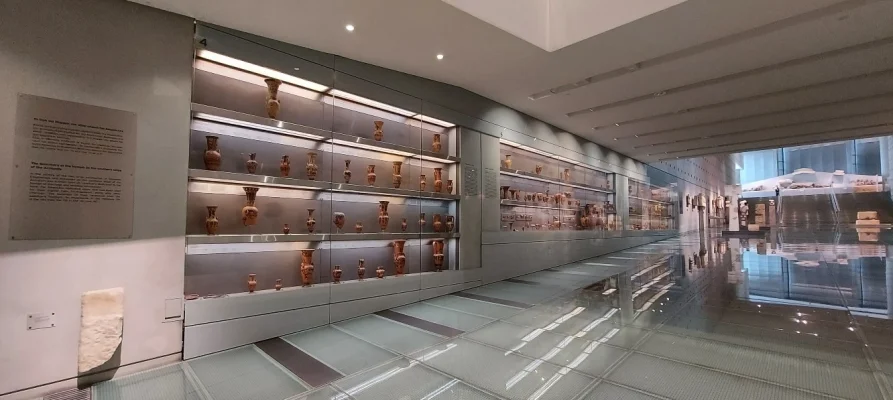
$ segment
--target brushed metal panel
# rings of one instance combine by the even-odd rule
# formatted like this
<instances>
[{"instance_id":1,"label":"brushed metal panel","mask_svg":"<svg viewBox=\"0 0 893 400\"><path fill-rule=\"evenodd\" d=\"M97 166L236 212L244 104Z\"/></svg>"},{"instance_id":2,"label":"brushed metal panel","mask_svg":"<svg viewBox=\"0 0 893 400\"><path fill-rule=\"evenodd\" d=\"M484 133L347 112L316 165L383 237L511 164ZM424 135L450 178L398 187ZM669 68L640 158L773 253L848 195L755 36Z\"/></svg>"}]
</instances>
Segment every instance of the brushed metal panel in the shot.
<instances>
[{"instance_id":1,"label":"brushed metal panel","mask_svg":"<svg viewBox=\"0 0 893 400\"><path fill-rule=\"evenodd\" d=\"M363 281L353 280L331 285L331 302L336 303L352 301L386 295L413 291L417 291L421 289L421 275L417 274L407 275L401 277L393 276L388 276L383 279L379 279L375 277L374 267L370 269L367 263L367 278ZM373 278L368 278L370 271Z\"/></svg>"},{"instance_id":2,"label":"brushed metal panel","mask_svg":"<svg viewBox=\"0 0 893 400\"><path fill-rule=\"evenodd\" d=\"M320 326L329 323L329 305L323 305L295 310L198 325L189 326L184 329L184 338L183 359L189 359L216 352Z\"/></svg>"},{"instance_id":3,"label":"brushed metal panel","mask_svg":"<svg viewBox=\"0 0 893 400\"><path fill-rule=\"evenodd\" d=\"M424 300L445 295L480 286L480 281L476 281L474 282L470 282L423 289L420 293L420 300Z\"/></svg>"},{"instance_id":4,"label":"brushed metal panel","mask_svg":"<svg viewBox=\"0 0 893 400\"><path fill-rule=\"evenodd\" d=\"M421 274L421 289L426 289L443 286L453 285L467 282L465 270L452 270L454 271L430 272Z\"/></svg>"},{"instance_id":5,"label":"brushed metal panel","mask_svg":"<svg viewBox=\"0 0 893 400\"><path fill-rule=\"evenodd\" d=\"M395 307L420 301L419 290L408 292L400 293L370 298L330 304L330 318L332 323L360 316Z\"/></svg>"},{"instance_id":6,"label":"brushed metal panel","mask_svg":"<svg viewBox=\"0 0 893 400\"><path fill-rule=\"evenodd\" d=\"M484 183L484 179L491 179L485 172L492 174L497 174L497 181L501 163L499 150L501 149L498 138L487 136L480 136L480 155L482 174L482 183ZM500 221L499 217L500 213L499 194L495 196L487 195L481 197L481 232L492 232L500 230ZM482 184L482 189L487 185Z\"/></svg>"},{"instance_id":7,"label":"brushed metal panel","mask_svg":"<svg viewBox=\"0 0 893 400\"><path fill-rule=\"evenodd\" d=\"M190 300L185 303L185 315L184 324L188 326L226 320L291 310L326 304L329 302L330 292L329 284L324 284L311 287L292 287L277 291L271 289L259 291L254 293L242 293L220 298Z\"/></svg>"},{"instance_id":8,"label":"brushed metal panel","mask_svg":"<svg viewBox=\"0 0 893 400\"><path fill-rule=\"evenodd\" d=\"M460 127L459 131L464 173L459 182L463 188L467 187L471 180L476 187L466 194L459 203L459 219L461 223L459 231L462 235L459 241L459 269L476 269L481 267L481 254L480 250L483 219L482 205L479 186L483 179L482 174L482 140L493 139L478 132Z\"/></svg>"}]
</instances>

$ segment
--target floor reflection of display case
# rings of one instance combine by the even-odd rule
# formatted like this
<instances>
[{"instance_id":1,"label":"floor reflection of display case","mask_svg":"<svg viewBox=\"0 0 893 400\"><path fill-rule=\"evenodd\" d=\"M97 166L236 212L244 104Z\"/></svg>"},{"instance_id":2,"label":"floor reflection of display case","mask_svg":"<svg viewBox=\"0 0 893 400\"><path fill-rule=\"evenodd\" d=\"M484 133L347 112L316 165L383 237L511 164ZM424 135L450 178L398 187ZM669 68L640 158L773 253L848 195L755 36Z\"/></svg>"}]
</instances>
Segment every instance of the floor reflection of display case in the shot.
<instances>
[{"instance_id":1,"label":"floor reflection of display case","mask_svg":"<svg viewBox=\"0 0 893 400\"><path fill-rule=\"evenodd\" d=\"M670 188L658 186L630 179L628 188L629 192L629 217L627 229L632 230L665 230L676 229L676 218L672 200L672 192ZM693 198L688 201L695 201Z\"/></svg>"},{"instance_id":2,"label":"floor reflection of display case","mask_svg":"<svg viewBox=\"0 0 893 400\"><path fill-rule=\"evenodd\" d=\"M327 297L331 287L348 283L378 286L420 286L420 280L408 278L458 268L459 162L457 129L453 124L421 115L421 109L411 111L346 93L274 71L253 68L207 51L199 51L196 61L191 125L186 238L187 256L185 284L187 299L229 297L263 293L325 290ZM333 303L339 295L332 290Z\"/></svg>"},{"instance_id":3,"label":"floor reflection of display case","mask_svg":"<svg viewBox=\"0 0 893 400\"><path fill-rule=\"evenodd\" d=\"M517 144L503 139L500 143L500 231L525 232L573 230L618 230L622 228L618 222L614 199L614 175L591 168L581 163L556 155Z\"/></svg>"}]
</instances>

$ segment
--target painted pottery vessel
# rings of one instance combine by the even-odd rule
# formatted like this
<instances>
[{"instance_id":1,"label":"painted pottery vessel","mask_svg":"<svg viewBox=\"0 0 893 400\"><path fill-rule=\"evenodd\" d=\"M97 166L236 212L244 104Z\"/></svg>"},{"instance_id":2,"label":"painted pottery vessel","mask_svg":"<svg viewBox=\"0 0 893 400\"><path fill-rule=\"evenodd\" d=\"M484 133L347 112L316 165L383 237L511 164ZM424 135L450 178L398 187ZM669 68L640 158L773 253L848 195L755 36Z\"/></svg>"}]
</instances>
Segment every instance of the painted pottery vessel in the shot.
<instances>
[{"instance_id":1,"label":"painted pottery vessel","mask_svg":"<svg viewBox=\"0 0 893 400\"><path fill-rule=\"evenodd\" d=\"M288 177L290 173L290 163L289 156L287 155L283 155L281 160L280 163L280 175L283 177Z\"/></svg>"},{"instance_id":2,"label":"painted pottery vessel","mask_svg":"<svg viewBox=\"0 0 893 400\"><path fill-rule=\"evenodd\" d=\"M453 184L453 180L449 179L451 180L447 180L447 192L448 194L452 194L454 188Z\"/></svg>"},{"instance_id":3,"label":"painted pottery vessel","mask_svg":"<svg viewBox=\"0 0 893 400\"><path fill-rule=\"evenodd\" d=\"M444 240L435 240L432 242L433 250L433 256L435 269L437 272L441 272L443 267L444 257Z\"/></svg>"},{"instance_id":4,"label":"painted pottery vessel","mask_svg":"<svg viewBox=\"0 0 893 400\"><path fill-rule=\"evenodd\" d=\"M313 152L307 152L308 158L306 169L307 176L309 180L315 180L317 176L319 168L316 162L317 153Z\"/></svg>"},{"instance_id":5,"label":"painted pottery vessel","mask_svg":"<svg viewBox=\"0 0 893 400\"><path fill-rule=\"evenodd\" d=\"M220 169L221 161L221 155L218 148L218 142L219 138L216 136L206 136L206 145L207 147L204 153L203 158L204 164L206 169L209 170L216 171Z\"/></svg>"},{"instance_id":6,"label":"painted pottery vessel","mask_svg":"<svg viewBox=\"0 0 893 400\"><path fill-rule=\"evenodd\" d=\"M218 206L206 206L208 214L206 218L205 224L206 230L208 235L216 235L218 231L219 225L219 221L216 215L216 213Z\"/></svg>"},{"instance_id":7,"label":"painted pottery vessel","mask_svg":"<svg viewBox=\"0 0 893 400\"><path fill-rule=\"evenodd\" d=\"M379 266L376 270L376 277L379 279L383 279L385 275L385 269L382 267L384 266Z\"/></svg>"},{"instance_id":8,"label":"painted pottery vessel","mask_svg":"<svg viewBox=\"0 0 893 400\"><path fill-rule=\"evenodd\" d=\"M500 198L503 199L509 199L509 190L510 186L500 186Z\"/></svg>"},{"instance_id":9,"label":"painted pottery vessel","mask_svg":"<svg viewBox=\"0 0 893 400\"><path fill-rule=\"evenodd\" d=\"M255 205L257 192L260 189L256 187L242 187L246 194L246 204L241 211L243 226L256 225L259 214L259 210Z\"/></svg>"},{"instance_id":10,"label":"painted pottery vessel","mask_svg":"<svg viewBox=\"0 0 893 400\"><path fill-rule=\"evenodd\" d=\"M283 234L289 234L290 232L290 228L288 224L284 224L283 227Z\"/></svg>"},{"instance_id":11,"label":"painted pottery vessel","mask_svg":"<svg viewBox=\"0 0 893 400\"><path fill-rule=\"evenodd\" d=\"M333 221L336 226L337 230L337 233L341 233L341 231L346 221L346 217L344 213L342 212L335 212L334 215L334 219Z\"/></svg>"},{"instance_id":12,"label":"painted pottery vessel","mask_svg":"<svg viewBox=\"0 0 893 400\"><path fill-rule=\"evenodd\" d=\"M426 175L422 174L420 175L419 190L421 191L425 191L427 182L426 181Z\"/></svg>"},{"instance_id":13,"label":"painted pottery vessel","mask_svg":"<svg viewBox=\"0 0 893 400\"><path fill-rule=\"evenodd\" d=\"M403 218L401 224L401 231L405 233L408 227L408 226L406 218Z\"/></svg>"},{"instance_id":14,"label":"painted pottery vessel","mask_svg":"<svg viewBox=\"0 0 893 400\"><path fill-rule=\"evenodd\" d=\"M314 250L301 250L301 263L300 270L302 281L302 286L312 286L313 274L315 268L313 264L313 254Z\"/></svg>"},{"instance_id":15,"label":"painted pottery vessel","mask_svg":"<svg viewBox=\"0 0 893 400\"><path fill-rule=\"evenodd\" d=\"M433 219L433 227L435 232L442 232L443 226L442 220L442 216L439 214L434 214Z\"/></svg>"},{"instance_id":16,"label":"painted pottery vessel","mask_svg":"<svg viewBox=\"0 0 893 400\"><path fill-rule=\"evenodd\" d=\"M388 201L379 201L379 207L378 222L381 232L386 232L389 221L388 207L389 203Z\"/></svg>"},{"instance_id":17,"label":"painted pottery vessel","mask_svg":"<svg viewBox=\"0 0 893 400\"><path fill-rule=\"evenodd\" d=\"M368 165L367 168L367 184L370 185L374 185L376 181L375 166L376 165Z\"/></svg>"},{"instance_id":18,"label":"painted pottery vessel","mask_svg":"<svg viewBox=\"0 0 893 400\"><path fill-rule=\"evenodd\" d=\"M281 290L283 286L282 283L282 279L276 279L275 283L274 288L276 291L280 291Z\"/></svg>"},{"instance_id":19,"label":"painted pottery vessel","mask_svg":"<svg viewBox=\"0 0 893 400\"><path fill-rule=\"evenodd\" d=\"M454 227L455 225L455 221L454 216L450 215L446 215L446 231L449 232L453 232Z\"/></svg>"},{"instance_id":20,"label":"painted pottery vessel","mask_svg":"<svg viewBox=\"0 0 893 400\"><path fill-rule=\"evenodd\" d=\"M420 213L419 222L420 231L422 231L424 228L426 224L426 214L424 213Z\"/></svg>"},{"instance_id":21,"label":"painted pottery vessel","mask_svg":"<svg viewBox=\"0 0 893 400\"><path fill-rule=\"evenodd\" d=\"M383 139L383 130L382 130L384 122L379 120L373 121L374 125L374 129L373 138L377 141L382 141Z\"/></svg>"},{"instance_id":22,"label":"painted pottery vessel","mask_svg":"<svg viewBox=\"0 0 893 400\"><path fill-rule=\"evenodd\" d=\"M394 188L400 188L402 182L402 178L401 171L403 162L398 161L393 162L393 166L392 183Z\"/></svg>"},{"instance_id":23,"label":"painted pottery vessel","mask_svg":"<svg viewBox=\"0 0 893 400\"><path fill-rule=\"evenodd\" d=\"M257 286L256 274L251 273L253 274L249 274L247 283L248 285L248 289L249 293L253 293L255 290Z\"/></svg>"},{"instance_id":24,"label":"painted pottery vessel","mask_svg":"<svg viewBox=\"0 0 893 400\"><path fill-rule=\"evenodd\" d=\"M431 150L435 153L440 153L442 149L441 135L439 134L434 134L433 139Z\"/></svg>"},{"instance_id":25,"label":"painted pottery vessel","mask_svg":"<svg viewBox=\"0 0 893 400\"><path fill-rule=\"evenodd\" d=\"M358 264L357 272L358 278L360 281L364 280L366 270L365 265L365 260L363 259L359 259Z\"/></svg>"},{"instance_id":26,"label":"painted pottery vessel","mask_svg":"<svg viewBox=\"0 0 893 400\"><path fill-rule=\"evenodd\" d=\"M335 265L334 269L332 271L333 284L339 284L341 280L341 277L343 272L340 266L339 265Z\"/></svg>"},{"instance_id":27,"label":"painted pottery vessel","mask_svg":"<svg viewBox=\"0 0 893 400\"><path fill-rule=\"evenodd\" d=\"M355 232L358 233L362 233L363 231L363 226L362 222L359 222L355 223Z\"/></svg>"},{"instance_id":28,"label":"painted pottery vessel","mask_svg":"<svg viewBox=\"0 0 893 400\"><path fill-rule=\"evenodd\" d=\"M503 163L505 168L510 169L512 168L512 162L511 155L506 155Z\"/></svg>"},{"instance_id":29,"label":"painted pottery vessel","mask_svg":"<svg viewBox=\"0 0 893 400\"><path fill-rule=\"evenodd\" d=\"M275 119L278 115L281 105L278 99L278 89L282 83L280 79L268 78L264 80L267 86L267 92L265 108L268 116Z\"/></svg>"},{"instance_id":30,"label":"painted pottery vessel","mask_svg":"<svg viewBox=\"0 0 893 400\"><path fill-rule=\"evenodd\" d=\"M352 176L352 172L349 170L351 161L349 160L345 160L345 169L343 173L344 183L349 183Z\"/></svg>"},{"instance_id":31,"label":"painted pottery vessel","mask_svg":"<svg viewBox=\"0 0 893 400\"><path fill-rule=\"evenodd\" d=\"M540 175L543 169L543 166L538 164L535 167L535 173L538 175Z\"/></svg>"},{"instance_id":32,"label":"painted pottery vessel","mask_svg":"<svg viewBox=\"0 0 893 400\"><path fill-rule=\"evenodd\" d=\"M442 176L442 168L434 168L434 191L440 193L442 190L443 185Z\"/></svg>"},{"instance_id":33,"label":"painted pottery vessel","mask_svg":"<svg viewBox=\"0 0 893 400\"><path fill-rule=\"evenodd\" d=\"M252 174L256 173L257 168L259 163L256 159L256 153L250 153L249 156L249 160L247 160L245 164L247 172Z\"/></svg>"},{"instance_id":34,"label":"painted pottery vessel","mask_svg":"<svg viewBox=\"0 0 893 400\"><path fill-rule=\"evenodd\" d=\"M393 255L396 274L394 275L398 276L403 276L406 263L406 257L404 251L406 240L395 240L393 244L394 244L394 255Z\"/></svg>"},{"instance_id":35,"label":"painted pottery vessel","mask_svg":"<svg viewBox=\"0 0 893 400\"><path fill-rule=\"evenodd\" d=\"M313 216L315 209L309 208L311 209L307 209L308 213L308 217L306 221L306 225L309 233L313 233L314 229L315 229L316 221Z\"/></svg>"}]
</instances>

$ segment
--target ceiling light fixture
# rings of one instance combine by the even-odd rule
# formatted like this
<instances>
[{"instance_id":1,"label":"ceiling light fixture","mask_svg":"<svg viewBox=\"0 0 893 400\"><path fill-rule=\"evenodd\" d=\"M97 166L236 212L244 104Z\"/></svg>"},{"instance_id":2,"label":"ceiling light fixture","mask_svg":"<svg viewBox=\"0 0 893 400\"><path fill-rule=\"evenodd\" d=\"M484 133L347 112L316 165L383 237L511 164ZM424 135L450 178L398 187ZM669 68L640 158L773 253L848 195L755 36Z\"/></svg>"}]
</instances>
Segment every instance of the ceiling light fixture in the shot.
<instances>
[{"instance_id":1,"label":"ceiling light fixture","mask_svg":"<svg viewBox=\"0 0 893 400\"><path fill-rule=\"evenodd\" d=\"M618 127L621 125L619 123L615 123L615 126Z\"/></svg>"},{"instance_id":2,"label":"ceiling light fixture","mask_svg":"<svg viewBox=\"0 0 893 400\"><path fill-rule=\"evenodd\" d=\"M355 29L354 25L350 24L347 24L345 27L346 30L350 32L353 32Z\"/></svg>"},{"instance_id":3,"label":"ceiling light fixture","mask_svg":"<svg viewBox=\"0 0 893 400\"><path fill-rule=\"evenodd\" d=\"M442 54L437 54L436 57L438 60L442 60L444 57L444 55Z\"/></svg>"}]
</instances>

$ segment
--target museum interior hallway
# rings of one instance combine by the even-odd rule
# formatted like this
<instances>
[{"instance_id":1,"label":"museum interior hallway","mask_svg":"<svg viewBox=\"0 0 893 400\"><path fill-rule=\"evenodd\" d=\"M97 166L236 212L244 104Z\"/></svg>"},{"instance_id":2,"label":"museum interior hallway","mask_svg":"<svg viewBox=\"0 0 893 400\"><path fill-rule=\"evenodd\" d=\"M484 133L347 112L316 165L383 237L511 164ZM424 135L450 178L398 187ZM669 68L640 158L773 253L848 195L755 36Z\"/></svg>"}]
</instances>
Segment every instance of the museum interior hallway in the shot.
<instances>
[{"instance_id":1,"label":"museum interior hallway","mask_svg":"<svg viewBox=\"0 0 893 400\"><path fill-rule=\"evenodd\" d=\"M772 230L767 240L719 238L717 234L690 234L321 327L105 382L91 388L94 399L212 399L216 400L347 399L821 399L890 399L893 368L893 322L890 317L888 292L893 282L885 256L892 235L885 231L877 243L859 242L855 232Z\"/></svg>"}]
</instances>

